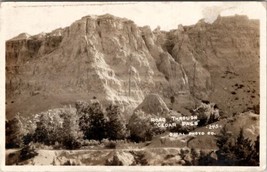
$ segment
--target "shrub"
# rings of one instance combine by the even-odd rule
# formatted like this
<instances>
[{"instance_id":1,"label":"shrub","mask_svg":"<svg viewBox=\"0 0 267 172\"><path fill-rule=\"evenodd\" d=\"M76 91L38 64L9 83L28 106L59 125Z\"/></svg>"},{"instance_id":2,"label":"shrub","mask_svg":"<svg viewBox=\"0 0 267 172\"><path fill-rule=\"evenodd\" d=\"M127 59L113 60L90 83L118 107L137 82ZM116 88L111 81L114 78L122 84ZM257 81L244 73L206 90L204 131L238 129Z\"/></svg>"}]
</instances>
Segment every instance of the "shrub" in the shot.
<instances>
[{"instance_id":1,"label":"shrub","mask_svg":"<svg viewBox=\"0 0 267 172\"><path fill-rule=\"evenodd\" d=\"M24 145L26 145L30 144L33 140L33 134L31 133L27 133L27 134L23 136L23 141Z\"/></svg>"},{"instance_id":2,"label":"shrub","mask_svg":"<svg viewBox=\"0 0 267 172\"><path fill-rule=\"evenodd\" d=\"M256 114L260 114L260 104L255 105L253 107L254 111Z\"/></svg>"},{"instance_id":3,"label":"shrub","mask_svg":"<svg viewBox=\"0 0 267 172\"><path fill-rule=\"evenodd\" d=\"M96 146L100 145L100 142L95 140L83 140L82 142L82 146Z\"/></svg>"},{"instance_id":4,"label":"shrub","mask_svg":"<svg viewBox=\"0 0 267 172\"><path fill-rule=\"evenodd\" d=\"M103 143L105 148L114 149L115 149L117 144L116 141L112 140L104 139L101 141Z\"/></svg>"},{"instance_id":5,"label":"shrub","mask_svg":"<svg viewBox=\"0 0 267 172\"><path fill-rule=\"evenodd\" d=\"M20 160L23 161L34 157L39 154L37 153L34 146L32 145L28 145L24 147L21 149L21 151L19 157Z\"/></svg>"},{"instance_id":6,"label":"shrub","mask_svg":"<svg viewBox=\"0 0 267 172\"><path fill-rule=\"evenodd\" d=\"M210 166L215 165L218 163L216 162L217 160L211 156L211 154L214 152L211 152L207 154L202 151L200 151L200 153L199 157L197 161L197 165L202 166Z\"/></svg>"},{"instance_id":7,"label":"shrub","mask_svg":"<svg viewBox=\"0 0 267 172\"><path fill-rule=\"evenodd\" d=\"M219 109L216 104L212 103L207 103L203 102L205 103L201 103L201 105L194 110L192 111L193 115L197 115L197 116L199 120L198 126L201 126L218 121L220 117L220 113Z\"/></svg>"},{"instance_id":8,"label":"shrub","mask_svg":"<svg viewBox=\"0 0 267 172\"><path fill-rule=\"evenodd\" d=\"M145 141L149 141L153 138L152 137L163 132L165 130L160 128L159 128L153 124L150 120L153 117L155 117L155 115L145 114L143 111L139 110L138 111L134 113L131 117L127 126L130 132L130 138L131 140L136 142Z\"/></svg>"},{"instance_id":9,"label":"shrub","mask_svg":"<svg viewBox=\"0 0 267 172\"><path fill-rule=\"evenodd\" d=\"M172 118L168 117L166 118L166 122L172 124L172 123L176 123L176 126L167 128L168 131L173 132L183 133L188 134L189 132L190 131L191 131L197 127L195 126L189 126L191 125L186 126L182 126L181 121L173 120ZM176 117L180 117L178 116L176 114ZM174 116L175 116L175 115L171 115Z\"/></svg>"},{"instance_id":10,"label":"shrub","mask_svg":"<svg viewBox=\"0 0 267 172\"><path fill-rule=\"evenodd\" d=\"M70 136L66 138L65 138L62 144L63 144L64 148L68 149L72 149L70 150L75 149L81 148L82 145L81 144L75 137L71 136Z\"/></svg>"},{"instance_id":11,"label":"shrub","mask_svg":"<svg viewBox=\"0 0 267 172\"><path fill-rule=\"evenodd\" d=\"M116 147L116 143L115 142L111 142L109 143L104 147L111 149L115 149Z\"/></svg>"}]
</instances>

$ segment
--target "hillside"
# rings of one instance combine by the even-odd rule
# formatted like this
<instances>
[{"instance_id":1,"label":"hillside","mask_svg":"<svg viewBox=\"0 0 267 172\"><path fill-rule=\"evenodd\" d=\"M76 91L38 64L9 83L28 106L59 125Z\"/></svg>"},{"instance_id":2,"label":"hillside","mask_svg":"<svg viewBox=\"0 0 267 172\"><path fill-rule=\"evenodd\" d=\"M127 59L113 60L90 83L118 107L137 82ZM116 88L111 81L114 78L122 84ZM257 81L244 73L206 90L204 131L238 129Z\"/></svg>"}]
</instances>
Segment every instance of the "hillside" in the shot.
<instances>
[{"instance_id":1,"label":"hillside","mask_svg":"<svg viewBox=\"0 0 267 172\"><path fill-rule=\"evenodd\" d=\"M72 104L77 100L88 100L96 96L104 105L111 102L123 105L125 116L130 116L135 108L142 102L146 95L153 93L159 94L167 105L175 110L186 113L186 109L194 107L194 103L204 99L214 102L228 115L244 111L249 107L259 104L259 20L250 20L245 16L218 17L212 24L206 23L202 20L191 26L179 26L168 32L157 29L153 31L147 26L139 27L132 21L107 14L100 16L86 16L76 21L68 27L57 29L49 33L42 33L33 36L23 33L12 39L6 41L6 117L10 118L18 112L25 116L52 108Z\"/></svg>"}]
</instances>

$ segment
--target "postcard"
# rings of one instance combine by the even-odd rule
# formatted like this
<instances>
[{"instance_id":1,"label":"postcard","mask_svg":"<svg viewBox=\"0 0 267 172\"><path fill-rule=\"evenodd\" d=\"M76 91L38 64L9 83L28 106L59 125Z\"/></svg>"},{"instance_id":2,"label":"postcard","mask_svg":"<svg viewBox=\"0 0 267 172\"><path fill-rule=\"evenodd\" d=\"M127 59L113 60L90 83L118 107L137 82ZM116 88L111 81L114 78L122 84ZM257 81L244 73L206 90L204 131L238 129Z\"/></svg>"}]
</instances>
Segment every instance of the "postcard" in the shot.
<instances>
[{"instance_id":1,"label":"postcard","mask_svg":"<svg viewBox=\"0 0 267 172\"><path fill-rule=\"evenodd\" d=\"M266 171L266 2L261 1L231 2L197 2L191 1L153 2L120 1L116 2L1 2L1 61L1 134L1 171L253 171Z\"/></svg>"}]
</instances>

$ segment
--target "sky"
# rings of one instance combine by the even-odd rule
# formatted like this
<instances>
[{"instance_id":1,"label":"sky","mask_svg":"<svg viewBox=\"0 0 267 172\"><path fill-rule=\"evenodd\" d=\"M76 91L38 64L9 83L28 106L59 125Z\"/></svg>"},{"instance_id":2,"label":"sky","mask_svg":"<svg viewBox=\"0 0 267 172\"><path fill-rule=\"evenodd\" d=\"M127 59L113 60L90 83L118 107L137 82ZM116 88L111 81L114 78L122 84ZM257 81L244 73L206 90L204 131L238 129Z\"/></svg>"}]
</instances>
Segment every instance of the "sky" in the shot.
<instances>
[{"instance_id":1,"label":"sky","mask_svg":"<svg viewBox=\"0 0 267 172\"><path fill-rule=\"evenodd\" d=\"M1 3L1 23L0 28L4 34L5 40L10 39L24 32L33 35L43 32L49 32L57 28L69 26L70 24L84 16L91 15L100 15L108 13L120 17L124 17L134 21L139 26L149 25L153 29L160 25L161 30L165 30L176 29L179 24L186 25L191 25L196 23L203 18L208 22L213 22L219 14L223 16L228 15L243 14L248 15L249 18L254 19L259 19L266 11L266 6L265 9L261 2L107 2L103 3L95 2L70 2L64 3L56 2L52 3L24 2L16 3Z\"/></svg>"}]
</instances>

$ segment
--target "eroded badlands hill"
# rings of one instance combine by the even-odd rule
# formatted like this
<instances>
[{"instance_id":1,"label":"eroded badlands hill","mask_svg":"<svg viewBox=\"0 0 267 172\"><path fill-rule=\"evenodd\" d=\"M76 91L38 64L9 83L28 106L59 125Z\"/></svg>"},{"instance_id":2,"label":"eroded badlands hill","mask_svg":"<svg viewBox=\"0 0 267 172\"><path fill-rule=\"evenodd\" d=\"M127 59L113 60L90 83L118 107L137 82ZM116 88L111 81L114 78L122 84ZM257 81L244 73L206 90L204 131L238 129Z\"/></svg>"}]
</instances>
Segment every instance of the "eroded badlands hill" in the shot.
<instances>
[{"instance_id":1,"label":"eroded badlands hill","mask_svg":"<svg viewBox=\"0 0 267 172\"><path fill-rule=\"evenodd\" d=\"M78 99L88 100L95 96L105 104L109 102L115 102L124 106L128 114L141 103L145 96L150 93L156 93L160 95L169 107L182 111L186 108L193 106L195 101L203 99L215 102L226 112L232 113L242 111L259 103L259 21L250 20L245 16L218 17L214 23L210 24L200 20L196 25L188 26L179 25L177 29L167 32L157 29L153 31L148 27L139 27L133 22L124 18L119 18L108 14L100 16L88 16L76 21L69 27L57 29L49 33L43 33L32 36L24 33L6 42L6 104L8 118L19 112L24 115L35 113L74 102Z\"/></svg>"}]
</instances>

